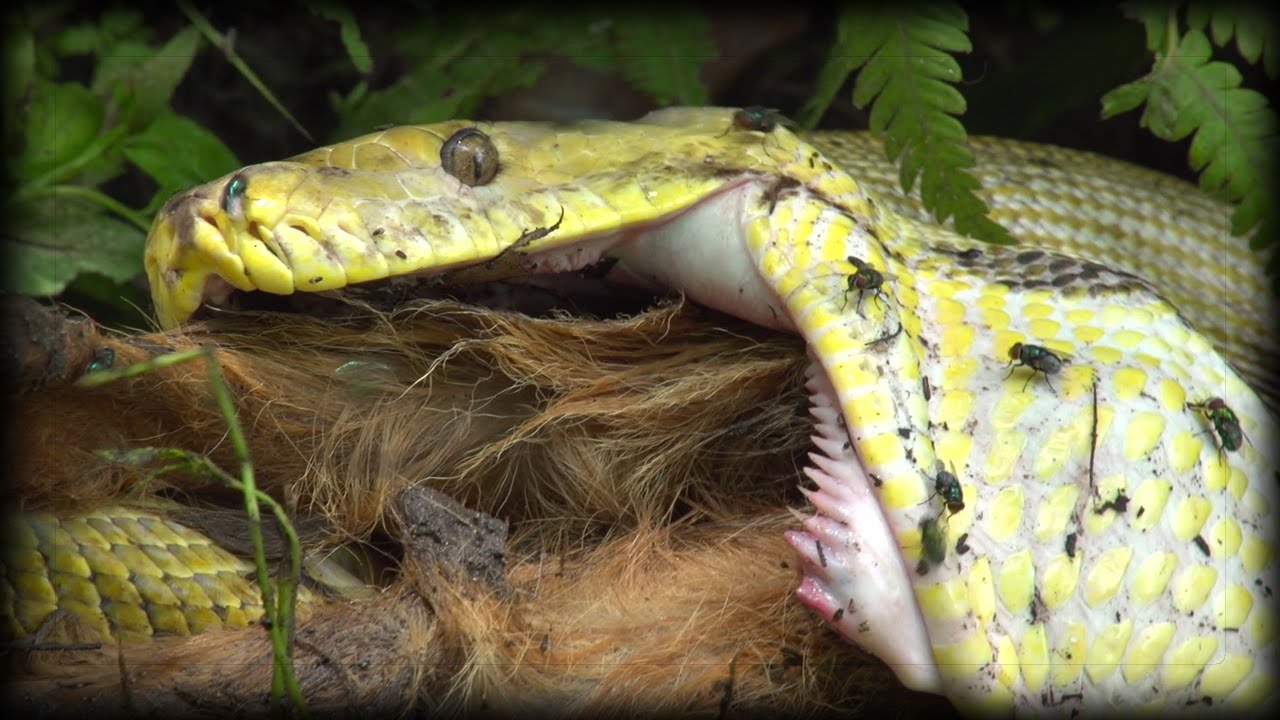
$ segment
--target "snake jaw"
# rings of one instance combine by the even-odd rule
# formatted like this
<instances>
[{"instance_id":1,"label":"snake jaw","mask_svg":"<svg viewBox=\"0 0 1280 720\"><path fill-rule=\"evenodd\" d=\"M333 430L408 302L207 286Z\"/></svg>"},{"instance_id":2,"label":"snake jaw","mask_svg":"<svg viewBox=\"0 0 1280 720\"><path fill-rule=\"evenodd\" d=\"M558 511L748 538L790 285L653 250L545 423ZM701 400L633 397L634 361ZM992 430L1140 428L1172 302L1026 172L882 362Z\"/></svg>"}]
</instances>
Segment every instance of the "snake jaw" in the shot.
<instances>
[{"instance_id":1,"label":"snake jaw","mask_svg":"<svg viewBox=\"0 0 1280 720\"><path fill-rule=\"evenodd\" d=\"M805 474L819 486L816 490L802 490L818 512L803 521L804 531L789 531L785 537L802 561L804 575L795 595L848 640L884 661L905 686L916 691L942 693L943 685L904 560L872 485L876 481L868 475L850 446L847 432L838 427L836 393L822 367L812 362L807 373L815 426L813 440L820 452L809 455L815 466L805 468Z\"/></svg>"},{"instance_id":2,"label":"snake jaw","mask_svg":"<svg viewBox=\"0 0 1280 720\"><path fill-rule=\"evenodd\" d=\"M148 236L144 262L159 322L162 327L173 327L188 318L207 302L225 300L231 289L252 290L258 288L246 272L246 262L226 239L231 236L227 218L216 199L215 184L209 184L172 198L158 216Z\"/></svg>"},{"instance_id":3,"label":"snake jaw","mask_svg":"<svg viewBox=\"0 0 1280 720\"><path fill-rule=\"evenodd\" d=\"M918 691L941 693L944 688L902 551L862 462L853 451L855 427L842 408L824 363L815 360L807 370L812 412L815 418L813 465L803 471L819 487L803 491L819 512L803 521L804 530L785 535L804 567L804 577L795 594L845 638L891 666L904 685ZM739 182L699 203L674 220L648 228L643 237L614 249L610 254L620 259L612 277L620 272L648 287L677 287L698 302L766 327L795 332L797 322L776 289L767 284L749 253L742 252L753 218L768 205L760 201L773 190L767 182Z\"/></svg>"}]
</instances>

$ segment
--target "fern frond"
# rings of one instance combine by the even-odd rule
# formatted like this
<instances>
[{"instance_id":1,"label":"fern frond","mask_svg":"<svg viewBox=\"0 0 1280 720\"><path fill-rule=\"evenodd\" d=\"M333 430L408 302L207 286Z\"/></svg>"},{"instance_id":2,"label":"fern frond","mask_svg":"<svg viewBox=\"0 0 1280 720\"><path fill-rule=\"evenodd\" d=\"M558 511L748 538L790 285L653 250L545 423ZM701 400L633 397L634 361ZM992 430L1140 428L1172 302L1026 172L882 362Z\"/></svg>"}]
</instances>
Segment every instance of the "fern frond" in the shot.
<instances>
[{"instance_id":1,"label":"fern frond","mask_svg":"<svg viewBox=\"0 0 1280 720\"><path fill-rule=\"evenodd\" d=\"M1268 77L1275 78L1280 67L1280 57L1277 53L1277 39L1275 35L1275 12L1262 4L1252 6L1199 2L1189 3L1186 13L1186 26L1190 30L1208 31L1214 45L1225 48L1234 37L1239 54L1250 64L1257 64L1261 58L1263 68Z\"/></svg>"},{"instance_id":2,"label":"fern frond","mask_svg":"<svg viewBox=\"0 0 1280 720\"><path fill-rule=\"evenodd\" d=\"M823 66L820 70L810 97L797 113L798 123L808 129L814 129L849 76L867 61L867 52L856 52L859 40L865 38L856 13L845 10L837 21L835 42Z\"/></svg>"},{"instance_id":3,"label":"fern frond","mask_svg":"<svg viewBox=\"0 0 1280 720\"><path fill-rule=\"evenodd\" d=\"M619 66L624 77L637 87L651 94L660 104L705 105L709 100L706 87L699 79L699 72L705 63L718 57L709 20L701 11L687 8L660 14L660 18L642 13L631 13L617 17L614 22Z\"/></svg>"},{"instance_id":4,"label":"fern frond","mask_svg":"<svg viewBox=\"0 0 1280 720\"><path fill-rule=\"evenodd\" d=\"M1262 224L1252 243L1255 248L1275 238L1276 221L1274 202L1274 158L1277 151L1276 116L1264 95L1240 86L1242 79L1238 70L1229 63L1211 60L1212 48L1208 38L1201 30L1190 30L1172 50L1157 53L1155 67L1146 77L1111 91L1102 98L1104 119L1146 104L1140 122L1163 140L1177 142L1194 133L1189 153L1190 166L1200 173L1199 184L1205 191L1225 201L1238 204L1232 219L1232 232L1240 236Z\"/></svg>"},{"instance_id":5,"label":"fern frond","mask_svg":"<svg viewBox=\"0 0 1280 720\"><path fill-rule=\"evenodd\" d=\"M905 9L857 8L844 10L840 19L836 45L820 75L818 93L801 114L810 124L822 113L849 73L859 69L852 100L857 107L871 106L870 129L883 137L888 160L899 162L900 181L904 192L910 192L917 179L921 179L921 201L941 223L952 217L957 231L988 242L1013 245L1014 240L1004 228L987 217L988 208L974 192L981 186L969 171L975 165L963 125L954 116L965 113L966 101L952 84L961 79L961 69L951 53L969 52L968 19L962 9L946 2Z\"/></svg>"}]
</instances>

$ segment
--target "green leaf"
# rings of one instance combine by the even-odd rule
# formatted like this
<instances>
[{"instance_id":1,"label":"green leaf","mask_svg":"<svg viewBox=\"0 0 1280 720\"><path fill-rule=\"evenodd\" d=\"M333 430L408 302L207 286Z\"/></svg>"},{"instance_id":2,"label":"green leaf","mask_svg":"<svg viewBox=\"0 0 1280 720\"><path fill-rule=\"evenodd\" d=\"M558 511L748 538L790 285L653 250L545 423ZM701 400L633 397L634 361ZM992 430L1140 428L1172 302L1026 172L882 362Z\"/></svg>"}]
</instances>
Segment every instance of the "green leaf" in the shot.
<instances>
[{"instance_id":1,"label":"green leaf","mask_svg":"<svg viewBox=\"0 0 1280 720\"><path fill-rule=\"evenodd\" d=\"M200 35L195 27L187 26L172 37L150 57L128 69L119 79L135 99L137 104L129 126L137 128L149 124L168 108L172 95L187 73L199 49Z\"/></svg>"},{"instance_id":2,"label":"green leaf","mask_svg":"<svg viewBox=\"0 0 1280 720\"><path fill-rule=\"evenodd\" d=\"M566 23L566 19L554 24L549 23L535 27L535 32L542 28L555 34L555 38L550 38L548 44L558 54L568 58L579 66L600 72L610 72L618 69L618 59L611 40L614 23L612 18L600 16L598 10L596 13L573 16L567 20L577 30L566 33L562 30Z\"/></svg>"},{"instance_id":3,"label":"green leaf","mask_svg":"<svg viewBox=\"0 0 1280 720\"><path fill-rule=\"evenodd\" d=\"M967 36L967 17L957 5L950 8L941 5L924 4L919 9L920 14L906 29L925 55L945 59L947 64L956 68L957 80L959 75L958 67L953 58L943 53L967 53L972 51L972 46Z\"/></svg>"},{"instance_id":4,"label":"green leaf","mask_svg":"<svg viewBox=\"0 0 1280 720\"><path fill-rule=\"evenodd\" d=\"M523 59L518 55L477 56L469 55L453 63L446 69L440 69L430 62L425 62L403 75L391 86L382 90L368 92L364 98L348 110L334 136L347 138L372 132L375 127L386 124L412 124L436 122L470 115L487 98L518 87L531 85L543 72L544 64Z\"/></svg>"},{"instance_id":5,"label":"green leaf","mask_svg":"<svg viewBox=\"0 0 1280 720\"><path fill-rule=\"evenodd\" d=\"M1212 48L1208 39L1203 32L1196 30L1191 30L1183 38L1178 47L1177 56L1197 64L1205 62L1212 56Z\"/></svg>"},{"instance_id":6,"label":"green leaf","mask_svg":"<svg viewBox=\"0 0 1280 720\"><path fill-rule=\"evenodd\" d=\"M966 110L966 104L963 96L952 86L939 81L931 80L922 80L916 90L920 100L945 113L952 114L963 114Z\"/></svg>"},{"instance_id":7,"label":"green leaf","mask_svg":"<svg viewBox=\"0 0 1280 720\"><path fill-rule=\"evenodd\" d=\"M969 171L975 165L963 125L955 116L966 111L965 99L951 83L961 80L961 69L950 53L970 51L965 12L955 4L931 3L909 9L849 8L840 15L838 43L832 54L849 57L843 64L830 61L824 70L832 76L822 81L835 87L837 71L861 66L852 99L857 107L871 106L869 124L872 131L882 135L887 158L899 163L899 180L906 193L919 181L922 204L940 221L954 220L956 230L988 242L1011 244L1015 241L1006 230L987 217L987 207L976 194L979 184ZM826 106L827 98L805 107L805 119L814 119Z\"/></svg>"},{"instance_id":8,"label":"green leaf","mask_svg":"<svg viewBox=\"0 0 1280 720\"><path fill-rule=\"evenodd\" d=\"M619 66L622 73L635 87L652 95L659 104L706 105L709 101L706 90L699 77L702 65L718 57L712 38L710 23L701 11L682 8L658 14L630 13L618 18L614 28Z\"/></svg>"},{"instance_id":9,"label":"green leaf","mask_svg":"<svg viewBox=\"0 0 1280 720\"><path fill-rule=\"evenodd\" d=\"M139 283L135 283L128 279L119 282L95 271L87 270L77 275L62 291L60 299L73 306L87 309L92 308L91 314L97 322L114 327L148 327L151 323L144 310L150 306L150 299Z\"/></svg>"},{"instance_id":10,"label":"green leaf","mask_svg":"<svg viewBox=\"0 0 1280 720\"><path fill-rule=\"evenodd\" d=\"M7 212L12 221L9 229L9 291L34 296L50 296L58 294L76 277L84 272L97 272L115 282L126 281L141 272L145 233L134 227L98 210L97 206L81 198L53 196L44 197Z\"/></svg>"},{"instance_id":11,"label":"green leaf","mask_svg":"<svg viewBox=\"0 0 1280 720\"><path fill-rule=\"evenodd\" d=\"M311 7L313 13L338 24L342 42L353 65L360 74L367 75L372 72L372 55L361 34L359 26L349 8L326 4L318 4Z\"/></svg>"},{"instance_id":12,"label":"green leaf","mask_svg":"<svg viewBox=\"0 0 1280 720\"><path fill-rule=\"evenodd\" d=\"M1197 1L1189 3L1185 14L1185 23L1188 29L1203 31L1210 21L1210 19L1214 12L1214 7L1211 3Z\"/></svg>"},{"instance_id":13,"label":"green leaf","mask_svg":"<svg viewBox=\"0 0 1280 720\"><path fill-rule=\"evenodd\" d=\"M1150 80L1144 78L1118 87L1106 93L1101 99L1102 107L1101 118L1107 119L1132 110L1147 102L1152 86Z\"/></svg>"},{"instance_id":14,"label":"green leaf","mask_svg":"<svg viewBox=\"0 0 1280 720\"><path fill-rule=\"evenodd\" d=\"M1236 35L1237 47L1241 55L1248 63L1255 64L1261 58L1267 39L1262 25L1245 22L1236 26Z\"/></svg>"},{"instance_id":15,"label":"green leaf","mask_svg":"<svg viewBox=\"0 0 1280 720\"><path fill-rule=\"evenodd\" d=\"M1269 52L1274 54L1274 47L1276 43L1274 10L1261 4L1254 6L1212 5L1210 24L1211 35L1214 45L1225 48L1234 36L1241 57L1251 64L1255 64ZM1203 26L1190 25L1192 30L1202 30ZM1274 73L1268 71L1269 76L1274 77Z\"/></svg>"},{"instance_id":16,"label":"green leaf","mask_svg":"<svg viewBox=\"0 0 1280 720\"><path fill-rule=\"evenodd\" d=\"M116 38L127 38L135 34L134 31L146 32L142 27L142 15L138 10L127 9L114 9L105 11L100 18L100 26L104 35Z\"/></svg>"},{"instance_id":17,"label":"green leaf","mask_svg":"<svg viewBox=\"0 0 1280 720\"><path fill-rule=\"evenodd\" d=\"M241 164L232 152L217 137L201 126L184 117L166 111L143 131L127 139L124 144L124 153L127 158L154 179L169 194L191 186L203 183L236 170Z\"/></svg>"},{"instance_id":18,"label":"green leaf","mask_svg":"<svg viewBox=\"0 0 1280 720\"><path fill-rule=\"evenodd\" d=\"M136 40L122 40L104 48L99 55L94 71L90 89L100 97L108 97L116 91L129 89L130 77L136 70L137 66L156 55L158 48L150 43Z\"/></svg>"},{"instance_id":19,"label":"green leaf","mask_svg":"<svg viewBox=\"0 0 1280 720\"><path fill-rule=\"evenodd\" d=\"M885 65L864 67L873 54L887 39L884 35L889 29L887 25L863 26L863 16L853 9L845 8L837 19L835 42L820 72L810 98L802 107L798 115L800 124L810 128L815 127L850 75L859 68L863 68L854 92L853 103L859 107L864 107L882 91L891 74L891 68Z\"/></svg>"},{"instance_id":20,"label":"green leaf","mask_svg":"<svg viewBox=\"0 0 1280 720\"><path fill-rule=\"evenodd\" d=\"M1277 225L1274 187L1277 117L1265 96L1240 86L1243 76L1232 64L1210 60L1211 45L1206 34L1193 28L1180 40L1177 52L1165 57L1157 53L1156 63L1149 76L1137 82L1150 86L1142 121L1159 138L1172 142L1194 135L1188 153L1189 165L1200 173L1199 182L1203 190L1225 201L1238 204L1232 219L1233 233L1242 234L1259 227L1260 244L1274 240L1270 234ZM1138 94L1125 85L1109 94L1112 107L1130 106ZM1220 22L1214 31L1217 39L1228 39ZM1104 113L1108 105L1104 97Z\"/></svg>"},{"instance_id":21,"label":"green leaf","mask_svg":"<svg viewBox=\"0 0 1280 720\"><path fill-rule=\"evenodd\" d=\"M1170 21L1176 17L1176 7L1170 7L1167 3L1147 2L1132 2L1122 4L1126 15L1142 24L1146 33L1148 51L1162 53L1166 51L1169 38Z\"/></svg>"},{"instance_id":22,"label":"green leaf","mask_svg":"<svg viewBox=\"0 0 1280 720\"><path fill-rule=\"evenodd\" d=\"M829 53L809 99L799 111L800 124L809 128L815 127L851 74L859 68L863 68L858 85L855 89L853 102L862 107L882 91L884 85L888 80L888 67L864 68L875 45L860 46L870 39L871 33L858 27L859 17L847 10L842 12L837 24L837 35L834 46Z\"/></svg>"},{"instance_id":23,"label":"green leaf","mask_svg":"<svg viewBox=\"0 0 1280 720\"><path fill-rule=\"evenodd\" d=\"M95 24L88 23L74 26L65 29L54 39L53 46L57 54L65 56L70 55L84 55L96 53L100 46L101 40L99 28Z\"/></svg>"},{"instance_id":24,"label":"green leaf","mask_svg":"<svg viewBox=\"0 0 1280 720\"><path fill-rule=\"evenodd\" d=\"M1213 44L1222 47L1230 41L1235 31L1236 25L1235 8L1218 7L1212 13L1209 25ZM1196 30L1202 30L1202 27L1192 27Z\"/></svg>"},{"instance_id":25,"label":"green leaf","mask_svg":"<svg viewBox=\"0 0 1280 720\"><path fill-rule=\"evenodd\" d=\"M250 66L234 50L233 36L220 34L202 13L198 12L188 0L179 0L178 7L210 44L221 51L225 60L235 68L245 80L257 90L260 95L306 139L312 140L311 134L283 104Z\"/></svg>"},{"instance_id":26,"label":"green leaf","mask_svg":"<svg viewBox=\"0 0 1280 720\"><path fill-rule=\"evenodd\" d=\"M83 86L75 83L55 84L45 81L38 81L33 85L31 100L25 120L26 131L22 150L15 159L13 168L21 177L32 178L56 172L70 164L93 146L103 124L104 110L102 102Z\"/></svg>"},{"instance_id":27,"label":"green leaf","mask_svg":"<svg viewBox=\"0 0 1280 720\"><path fill-rule=\"evenodd\" d=\"M1226 130L1225 125L1209 124L1201 127L1194 137L1189 150L1189 164L1194 171L1201 171L1213 158L1214 153L1223 141Z\"/></svg>"},{"instance_id":28,"label":"green leaf","mask_svg":"<svg viewBox=\"0 0 1280 720\"><path fill-rule=\"evenodd\" d=\"M22 125L20 121L22 100L30 91L35 81L35 69L36 59L34 38L30 28L13 23L5 23L0 51L3 64L0 80L3 84L3 135L6 148L14 147L14 139L19 133Z\"/></svg>"},{"instance_id":29,"label":"green leaf","mask_svg":"<svg viewBox=\"0 0 1280 720\"><path fill-rule=\"evenodd\" d=\"M344 139L368 133L383 124L426 123L467 116L475 112L484 100L511 90L532 85L543 72L545 64L527 57L544 50L555 41L548 33L532 30L536 18L533 10L517 10L498 13L438 17L429 22L408 24L397 33L393 43L407 56L415 59L416 63L388 87L358 95L354 93L335 107L340 110L341 123L332 136Z\"/></svg>"},{"instance_id":30,"label":"green leaf","mask_svg":"<svg viewBox=\"0 0 1280 720\"><path fill-rule=\"evenodd\" d=\"M133 9L114 9L103 12L96 23L85 23L69 27L58 33L53 44L57 53L62 56L93 54L104 60L128 54L130 46L145 45L150 29L142 23L142 15Z\"/></svg>"},{"instance_id":31,"label":"green leaf","mask_svg":"<svg viewBox=\"0 0 1280 720\"><path fill-rule=\"evenodd\" d=\"M346 139L372 132L380 125L436 122L453 117L457 106L462 99L461 94L451 92L451 80L436 68L420 65L401 75L390 87L365 93L363 97L343 108L340 126L332 133L335 139Z\"/></svg>"},{"instance_id":32,"label":"green leaf","mask_svg":"<svg viewBox=\"0 0 1280 720\"><path fill-rule=\"evenodd\" d=\"M369 89L367 80L361 80L355 84L347 94L343 95L334 90L330 90L327 96L330 106L339 117L346 117L352 113L366 97Z\"/></svg>"},{"instance_id":33,"label":"green leaf","mask_svg":"<svg viewBox=\"0 0 1280 720\"><path fill-rule=\"evenodd\" d=\"M846 66L850 68L849 73L861 67L851 101L858 107L865 107L869 104L886 89L894 75L894 67L883 63L865 64L871 55L857 57L856 62L850 62ZM843 76L837 84L833 86L836 90L846 81ZM824 112L829 101L822 106Z\"/></svg>"}]
</instances>

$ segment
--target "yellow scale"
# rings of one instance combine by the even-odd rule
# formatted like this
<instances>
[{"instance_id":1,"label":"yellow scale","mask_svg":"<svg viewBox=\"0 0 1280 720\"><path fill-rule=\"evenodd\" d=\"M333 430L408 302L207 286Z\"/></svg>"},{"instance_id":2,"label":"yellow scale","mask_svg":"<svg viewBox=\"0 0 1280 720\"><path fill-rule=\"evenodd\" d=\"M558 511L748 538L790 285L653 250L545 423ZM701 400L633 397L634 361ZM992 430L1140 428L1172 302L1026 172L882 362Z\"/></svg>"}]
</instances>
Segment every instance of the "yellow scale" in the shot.
<instances>
[{"instance_id":1,"label":"yellow scale","mask_svg":"<svg viewBox=\"0 0 1280 720\"><path fill-rule=\"evenodd\" d=\"M246 578L252 567L194 530L153 514L120 507L105 507L93 512L69 518L56 518L45 513L13 515L5 519L9 534L0 566L0 614L10 638L36 634L48 623L57 622L56 609L67 610L74 621L104 641L116 638L135 640L158 634L182 635L225 627L244 627L263 615L257 587Z\"/></svg>"}]
</instances>

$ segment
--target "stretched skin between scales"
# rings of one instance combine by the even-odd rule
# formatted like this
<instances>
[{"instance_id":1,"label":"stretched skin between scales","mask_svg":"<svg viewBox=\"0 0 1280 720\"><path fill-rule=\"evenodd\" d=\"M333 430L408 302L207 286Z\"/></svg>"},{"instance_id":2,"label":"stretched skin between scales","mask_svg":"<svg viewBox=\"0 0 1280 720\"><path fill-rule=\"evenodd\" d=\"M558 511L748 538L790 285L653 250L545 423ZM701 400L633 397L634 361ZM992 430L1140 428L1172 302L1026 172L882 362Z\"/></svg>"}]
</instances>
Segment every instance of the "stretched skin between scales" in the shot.
<instances>
[{"instance_id":1,"label":"stretched skin between scales","mask_svg":"<svg viewBox=\"0 0 1280 720\"><path fill-rule=\"evenodd\" d=\"M1239 318L1224 331L1214 313L1216 272L1183 269L1162 291L1188 300L1179 308L1215 340L1194 329L1142 279L1091 259L1115 250L1043 224L1026 233L1034 241L1012 249L981 245L903 213L910 207L868 189L838 164L787 130L728 132L732 110L672 108L633 122L450 124L395 128L279 162L254 166L174 198L159 215L148 243L147 266L161 323L171 326L238 289L282 294L333 290L386 277L464 270L522 273L572 270L612 256L617 279L680 289L694 300L762 325L803 334L814 357L810 387L815 392L814 516L790 537L806 567L799 596L847 637L883 658L910 687L944 693L963 709L1052 713L1151 703L1186 708L1256 707L1273 698L1276 619L1268 599L1275 581L1276 423L1260 399L1224 358L1270 358L1275 343L1263 329L1275 313L1263 295L1230 296ZM439 168L439 148L456 130L476 126L492 137L502 163L492 183L468 187ZM931 498L937 461L955 469L966 508L944 517L942 562L923 552L922 529L943 521L942 499ZM1231 407L1250 441L1237 452L1221 453L1202 413L1186 405L1219 396ZM1052 384L1008 369L1008 349L1016 342L1039 344L1068 359ZM849 295L850 256L871 264L889 278L875 297ZM1147 217L1130 202L1097 214L1085 200L1075 210L1104 228ZM1199 236L1156 232L1145 240L1175 256L1194 252ZM1051 185L1101 160L1045 148L1040 156L1066 167ZM1237 262L1240 287L1259 282L1255 263ZM1241 242L1213 236L1226 257L1245 257Z\"/></svg>"}]
</instances>

